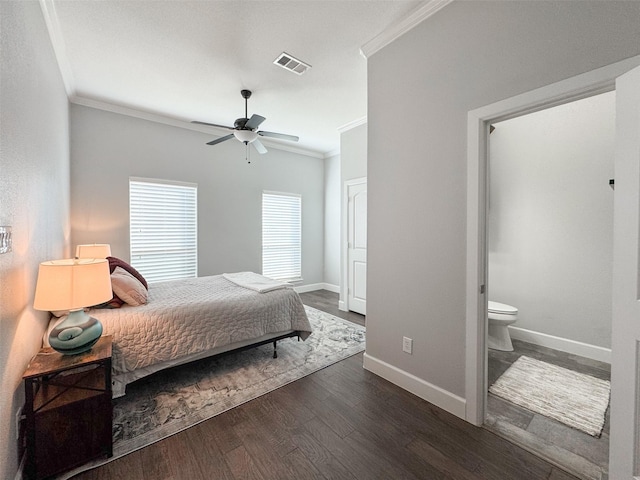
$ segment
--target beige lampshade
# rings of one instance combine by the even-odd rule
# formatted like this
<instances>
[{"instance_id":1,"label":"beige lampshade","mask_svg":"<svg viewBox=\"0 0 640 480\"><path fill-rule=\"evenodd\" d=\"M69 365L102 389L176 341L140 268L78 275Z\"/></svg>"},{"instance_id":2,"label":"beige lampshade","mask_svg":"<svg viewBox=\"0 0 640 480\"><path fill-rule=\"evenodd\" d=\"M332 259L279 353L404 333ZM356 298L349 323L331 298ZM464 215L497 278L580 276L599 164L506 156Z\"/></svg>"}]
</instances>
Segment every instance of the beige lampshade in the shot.
<instances>
[{"instance_id":1,"label":"beige lampshade","mask_svg":"<svg viewBox=\"0 0 640 480\"><path fill-rule=\"evenodd\" d=\"M81 309L103 303L113 298L109 265L107 259L65 259L42 262L39 267L34 303L34 308L38 310L53 311Z\"/></svg>"},{"instance_id":2,"label":"beige lampshade","mask_svg":"<svg viewBox=\"0 0 640 480\"><path fill-rule=\"evenodd\" d=\"M82 244L78 245L77 244L75 258L92 258L101 259L106 257L111 256L111 250L109 244Z\"/></svg>"}]
</instances>

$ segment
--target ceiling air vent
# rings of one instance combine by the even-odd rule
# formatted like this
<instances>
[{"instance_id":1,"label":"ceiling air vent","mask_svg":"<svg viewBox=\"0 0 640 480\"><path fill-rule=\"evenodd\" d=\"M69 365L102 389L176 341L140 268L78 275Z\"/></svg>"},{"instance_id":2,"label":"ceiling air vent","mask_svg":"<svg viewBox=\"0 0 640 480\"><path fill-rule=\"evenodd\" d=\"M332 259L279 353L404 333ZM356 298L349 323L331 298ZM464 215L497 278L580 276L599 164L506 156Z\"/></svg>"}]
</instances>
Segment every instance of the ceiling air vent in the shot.
<instances>
[{"instance_id":1,"label":"ceiling air vent","mask_svg":"<svg viewBox=\"0 0 640 480\"><path fill-rule=\"evenodd\" d=\"M284 52L278 56L278 57L273 63L285 69L293 72L299 75L301 75L311 68L312 66Z\"/></svg>"}]
</instances>

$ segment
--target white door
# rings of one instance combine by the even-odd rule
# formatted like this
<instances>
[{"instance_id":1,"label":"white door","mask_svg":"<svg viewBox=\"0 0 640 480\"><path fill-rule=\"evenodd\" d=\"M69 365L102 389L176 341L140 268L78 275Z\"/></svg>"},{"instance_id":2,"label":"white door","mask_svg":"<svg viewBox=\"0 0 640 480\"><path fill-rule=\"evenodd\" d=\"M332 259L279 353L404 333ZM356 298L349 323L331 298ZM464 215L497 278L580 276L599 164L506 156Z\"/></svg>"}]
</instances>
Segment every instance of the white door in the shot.
<instances>
[{"instance_id":1,"label":"white door","mask_svg":"<svg viewBox=\"0 0 640 480\"><path fill-rule=\"evenodd\" d=\"M640 478L640 290L640 72L640 66L616 79L616 137L614 223L613 306L612 329L612 378L610 456L610 479L623 479Z\"/></svg>"},{"instance_id":2,"label":"white door","mask_svg":"<svg viewBox=\"0 0 640 480\"><path fill-rule=\"evenodd\" d=\"M367 183L348 185L348 247L347 251L348 267L348 309L366 315L366 260L367 238Z\"/></svg>"}]
</instances>

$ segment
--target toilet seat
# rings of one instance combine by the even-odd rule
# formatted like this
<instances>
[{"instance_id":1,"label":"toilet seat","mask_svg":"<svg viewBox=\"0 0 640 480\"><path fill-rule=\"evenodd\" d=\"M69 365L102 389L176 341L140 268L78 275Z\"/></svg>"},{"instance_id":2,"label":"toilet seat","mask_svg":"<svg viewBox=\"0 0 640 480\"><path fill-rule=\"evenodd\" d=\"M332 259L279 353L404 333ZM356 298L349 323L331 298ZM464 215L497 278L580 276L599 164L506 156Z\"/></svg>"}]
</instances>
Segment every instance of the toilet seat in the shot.
<instances>
[{"instance_id":1,"label":"toilet seat","mask_svg":"<svg viewBox=\"0 0 640 480\"><path fill-rule=\"evenodd\" d=\"M515 307L497 302L492 301L488 301L488 312L497 314L506 315L515 315L519 312Z\"/></svg>"}]
</instances>

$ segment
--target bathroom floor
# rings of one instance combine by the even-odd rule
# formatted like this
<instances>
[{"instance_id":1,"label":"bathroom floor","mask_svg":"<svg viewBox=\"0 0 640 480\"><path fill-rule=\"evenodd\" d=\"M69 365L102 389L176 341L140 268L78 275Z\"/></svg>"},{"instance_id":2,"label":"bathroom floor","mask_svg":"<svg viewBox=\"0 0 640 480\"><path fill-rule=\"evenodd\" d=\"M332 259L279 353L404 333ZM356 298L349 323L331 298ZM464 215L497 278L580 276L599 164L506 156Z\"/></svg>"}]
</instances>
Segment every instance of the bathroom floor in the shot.
<instances>
[{"instance_id":1,"label":"bathroom floor","mask_svg":"<svg viewBox=\"0 0 640 480\"><path fill-rule=\"evenodd\" d=\"M596 438L551 419L535 413L488 393L485 427L571 473L584 480L608 480L609 428L609 408L607 412L604 428L600 438ZM610 365L605 363L513 339L514 352L504 352L489 349L488 360L488 386L492 385L507 369L518 358L523 355L563 367L574 371L591 375L598 378L610 380Z\"/></svg>"}]
</instances>

